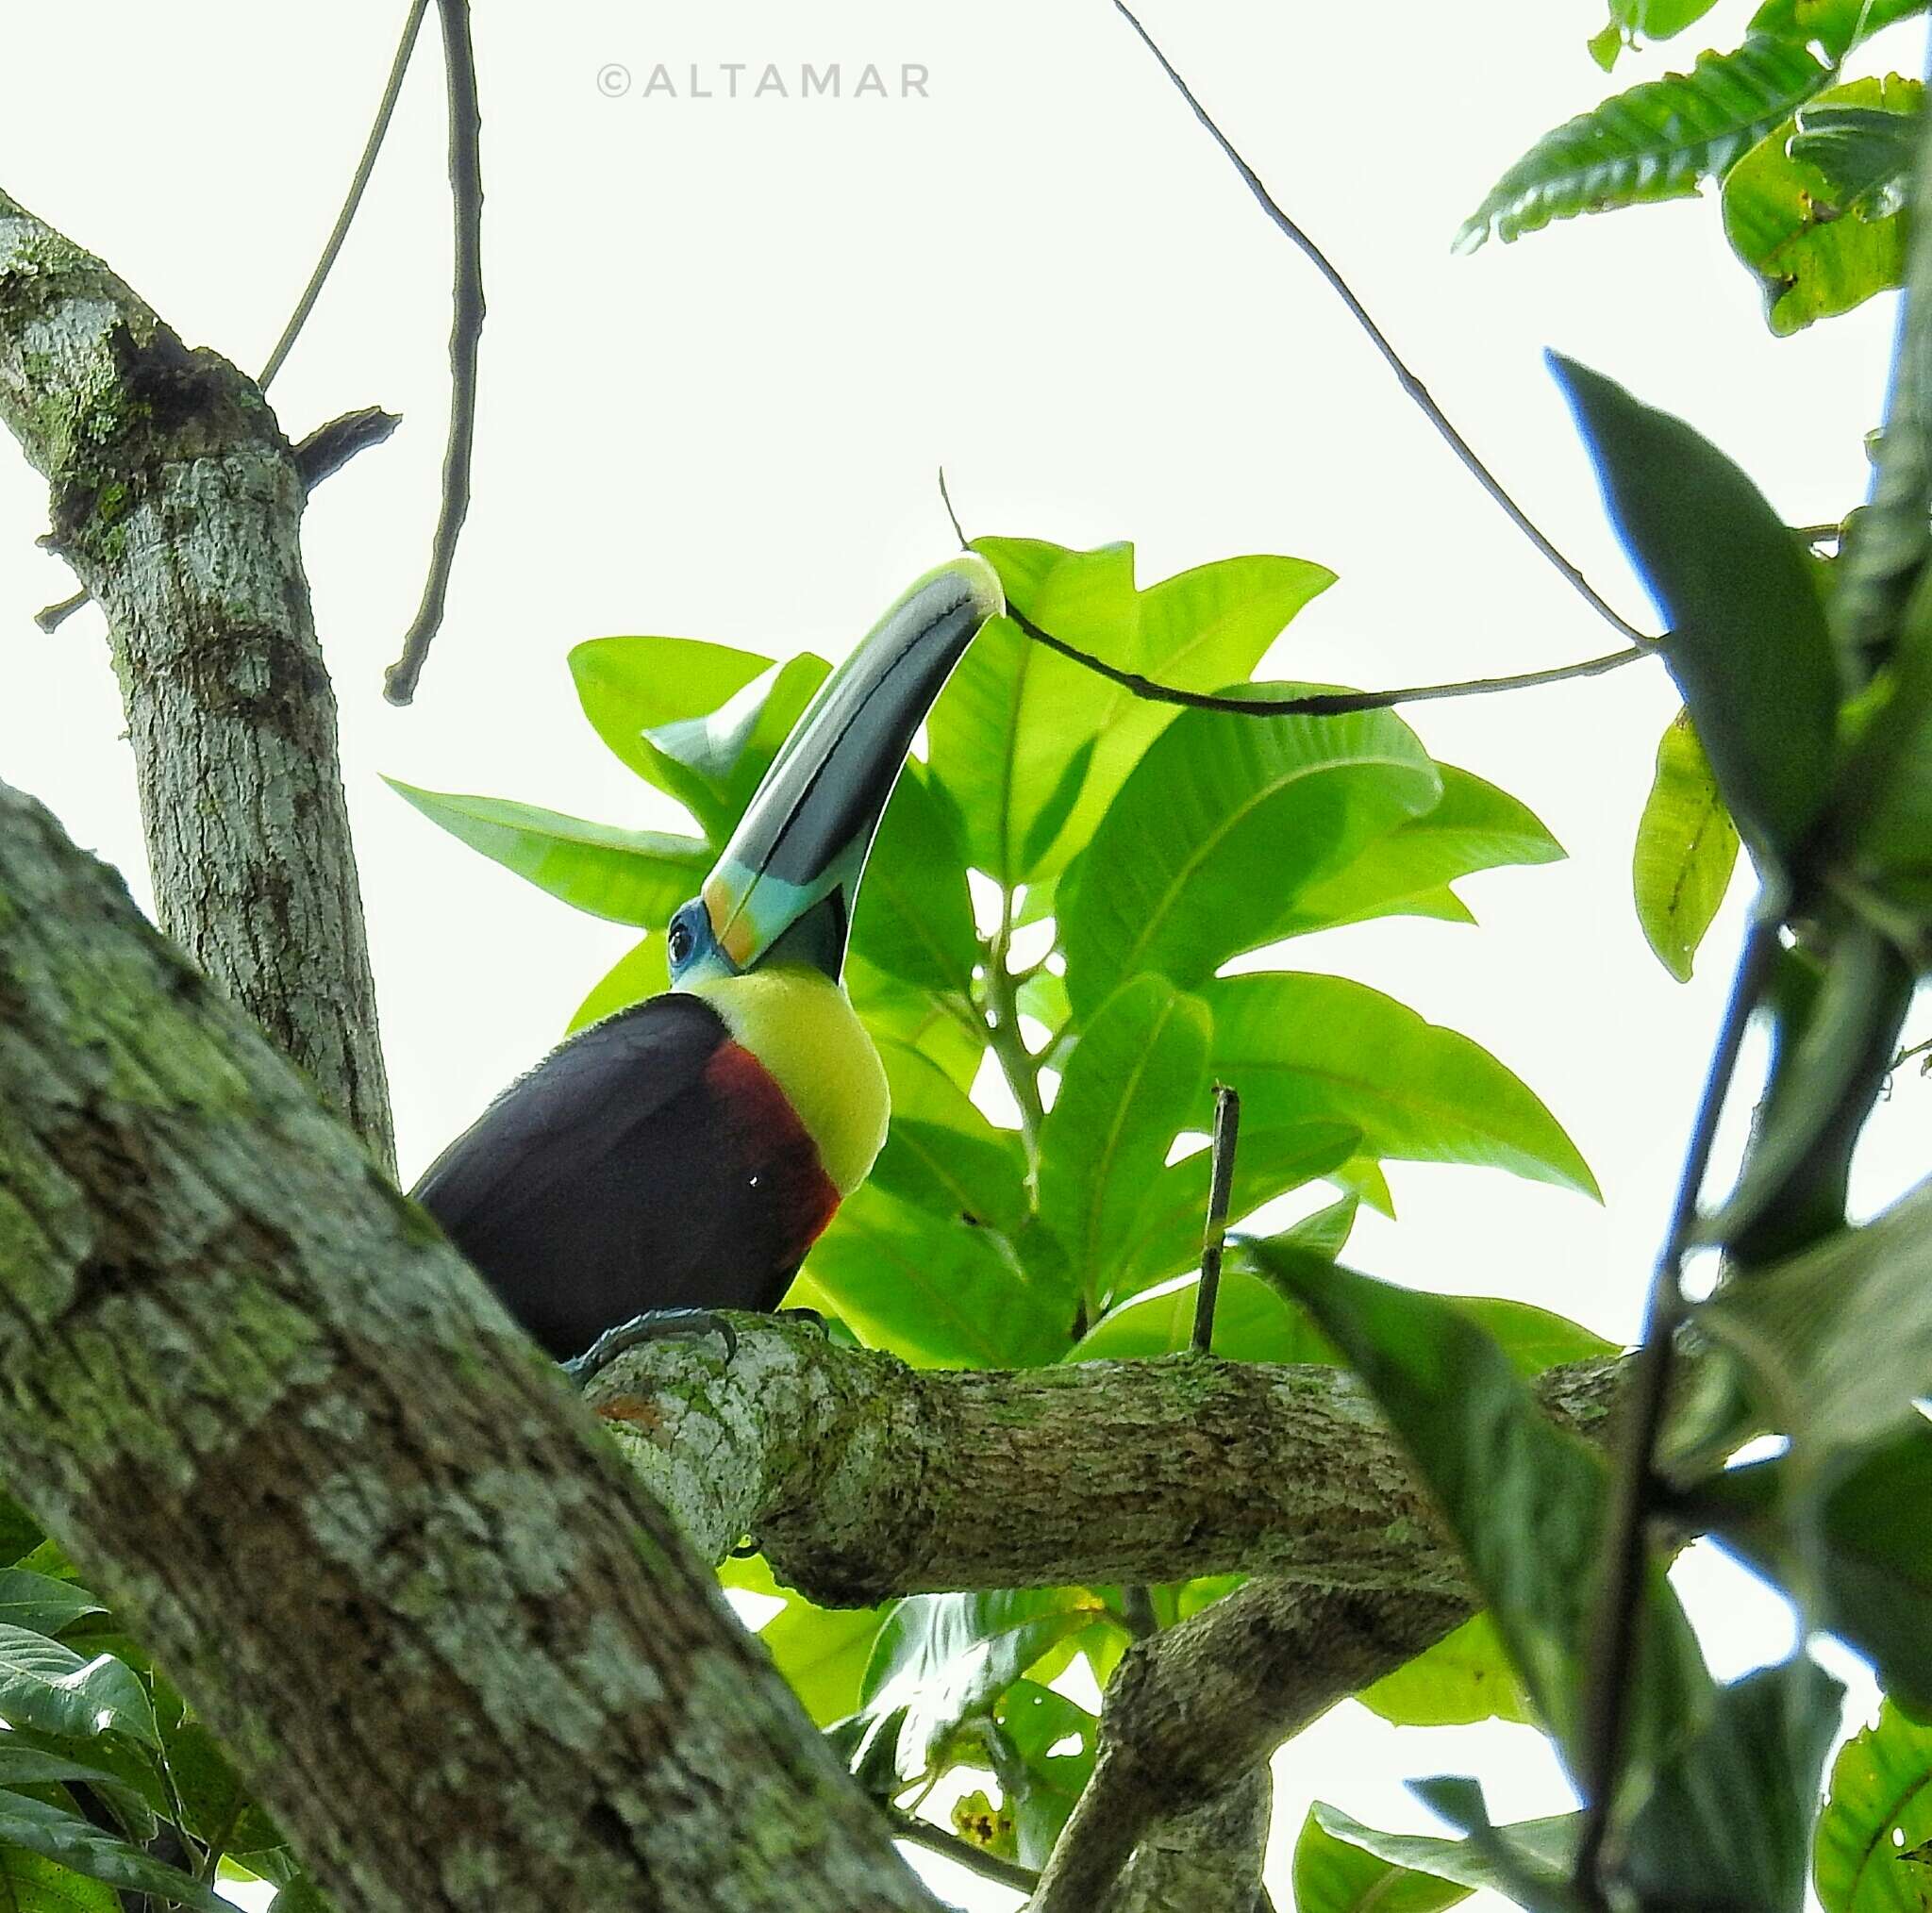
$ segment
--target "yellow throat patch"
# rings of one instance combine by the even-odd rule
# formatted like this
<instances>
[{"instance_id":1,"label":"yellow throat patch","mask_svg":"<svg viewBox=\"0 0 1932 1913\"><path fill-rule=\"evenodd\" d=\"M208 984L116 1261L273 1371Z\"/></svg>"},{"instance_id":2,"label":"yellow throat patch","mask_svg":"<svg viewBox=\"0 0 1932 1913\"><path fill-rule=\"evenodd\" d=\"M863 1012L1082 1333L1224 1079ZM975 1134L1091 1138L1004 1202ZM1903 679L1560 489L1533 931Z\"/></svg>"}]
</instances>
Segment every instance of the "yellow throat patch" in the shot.
<instances>
[{"instance_id":1,"label":"yellow throat patch","mask_svg":"<svg viewBox=\"0 0 1932 1913\"><path fill-rule=\"evenodd\" d=\"M891 1101L882 1062L841 986L815 970L778 967L695 982L689 990L717 1009L734 1040L753 1055L776 1082L817 1147L822 1168L843 1198L863 1181L885 1141Z\"/></svg>"}]
</instances>

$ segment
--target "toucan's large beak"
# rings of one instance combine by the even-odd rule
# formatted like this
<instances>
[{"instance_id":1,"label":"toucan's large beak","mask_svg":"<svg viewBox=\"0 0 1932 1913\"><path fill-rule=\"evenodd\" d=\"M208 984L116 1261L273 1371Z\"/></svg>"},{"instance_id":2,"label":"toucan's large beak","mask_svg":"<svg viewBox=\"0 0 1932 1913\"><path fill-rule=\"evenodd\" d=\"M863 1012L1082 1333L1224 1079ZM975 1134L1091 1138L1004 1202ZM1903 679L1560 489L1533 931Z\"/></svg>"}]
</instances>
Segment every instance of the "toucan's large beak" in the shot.
<instances>
[{"instance_id":1,"label":"toucan's large beak","mask_svg":"<svg viewBox=\"0 0 1932 1913\"><path fill-rule=\"evenodd\" d=\"M740 973L770 960L810 963L836 979L841 971L852 911L871 843L916 731L975 633L1006 606L997 574L986 560L969 552L928 573L904 593L826 682L778 754L701 892L720 951Z\"/></svg>"}]
</instances>

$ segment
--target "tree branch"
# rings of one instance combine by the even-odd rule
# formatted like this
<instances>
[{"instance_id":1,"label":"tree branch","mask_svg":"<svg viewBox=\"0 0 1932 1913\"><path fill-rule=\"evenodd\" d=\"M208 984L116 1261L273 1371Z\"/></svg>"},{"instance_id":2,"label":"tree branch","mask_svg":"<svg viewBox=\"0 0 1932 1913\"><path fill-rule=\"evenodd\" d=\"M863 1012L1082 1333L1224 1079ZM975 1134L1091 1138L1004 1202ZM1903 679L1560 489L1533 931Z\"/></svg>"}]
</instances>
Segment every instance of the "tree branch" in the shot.
<instances>
[{"instance_id":1,"label":"tree branch","mask_svg":"<svg viewBox=\"0 0 1932 1913\"><path fill-rule=\"evenodd\" d=\"M211 351L192 352L104 264L0 193L0 417L50 483L54 542L104 608L131 737L159 923L312 1078L386 1165L393 1159L388 1091L338 755L334 697L316 639L298 542L305 490L285 438L255 385Z\"/></svg>"},{"instance_id":2,"label":"tree branch","mask_svg":"<svg viewBox=\"0 0 1932 1913\"><path fill-rule=\"evenodd\" d=\"M559 1376L251 1023L141 919L115 875L75 850L42 808L0 784L0 1448L10 1482L217 1733L341 1913L935 1913L872 1805L850 1783L665 1515L613 1456Z\"/></svg>"}]
</instances>

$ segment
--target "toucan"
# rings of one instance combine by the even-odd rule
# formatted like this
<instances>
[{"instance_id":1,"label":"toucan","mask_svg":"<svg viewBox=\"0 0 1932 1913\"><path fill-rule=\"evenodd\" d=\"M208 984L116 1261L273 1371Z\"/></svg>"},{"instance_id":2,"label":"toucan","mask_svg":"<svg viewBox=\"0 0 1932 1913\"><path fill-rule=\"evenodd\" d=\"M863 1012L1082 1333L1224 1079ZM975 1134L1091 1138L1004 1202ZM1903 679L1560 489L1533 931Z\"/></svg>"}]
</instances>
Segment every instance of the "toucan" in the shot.
<instances>
[{"instance_id":1,"label":"toucan","mask_svg":"<svg viewBox=\"0 0 1932 1913\"><path fill-rule=\"evenodd\" d=\"M973 638L1005 605L996 573L970 552L928 573L907 591L825 683L776 757L698 895L675 911L665 933L671 989L576 1032L508 1088L433 1163L412 1191L533 1339L580 1376L675 1311L775 1308L810 1245L872 1166L885 1139L890 1104L884 1068L841 982L850 921L873 838L920 724Z\"/></svg>"}]
</instances>

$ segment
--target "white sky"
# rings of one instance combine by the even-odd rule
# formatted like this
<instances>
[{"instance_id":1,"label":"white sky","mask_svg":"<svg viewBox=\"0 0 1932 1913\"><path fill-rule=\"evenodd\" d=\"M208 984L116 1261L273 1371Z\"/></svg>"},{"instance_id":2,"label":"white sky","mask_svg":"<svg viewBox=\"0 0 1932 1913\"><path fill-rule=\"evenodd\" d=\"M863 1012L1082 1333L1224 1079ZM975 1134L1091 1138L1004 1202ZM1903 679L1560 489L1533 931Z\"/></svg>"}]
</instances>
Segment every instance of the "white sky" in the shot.
<instances>
[{"instance_id":1,"label":"white sky","mask_svg":"<svg viewBox=\"0 0 1932 1913\"><path fill-rule=\"evenodd\" d=\"M905 582L950 548L932 477L942 460L969 531L1140 544L1141 581L1246 550L1314 557L1341 574L1274 656L1279 674L1368 685L1519 671L1593 654L1614 641L1457 468L1307 266L1277 238L1104 0L937 4L579 0L571 9L479 8L490 300L474 507L442 634L413 710L386 707L379 679L417 600L441 454L447 328L441 103L432 24L358 230L274 397L291 436L371 401L403 412L403 431L317 494L306 546L341 726L406 1176L544 1046L630 934L571 912L443 837L378 784L378 771L640 825L677 820L603 750L577 713L563 654L583 637L650 630L839 656ZM1889 353L1890 301L1777 342L1707 201L1641 209L1452 259L1455 227L1531 138L1607 90L1582 48L1593 8L1494 0L1481 19L1418 0L1357 8L1149 4L1148 26L1517 496L1613 599L1648 624L1541 354L1555 345L1689 417L1746 465L1791 523L1835 519L1861 496ZM1543 1094L1598 1173L1607 1206L1482 1171L1395 1166L1400 1224L1364 1221L1350 1259L1418 1285L1525 1297L1631 1337L1738 932L1741 885L1691 986L1674 985L1643 946L1627 898L1631 834L1674 697L1657 667L1581 685L1410 713L1428 746L1530 802L1572 852L1568 864L1471 880L1481 930L1398 921L1300 943L1295 961L1357 975L1488 1044ZM293 10L220 0L164 8L108 0L11 18L0 185L112 262L189 340L258 365L311 265L358 153L404 8L396 0ZM145 894L131 775L96 611L45 640L28 620L72 583L31 541L45 525L45 489L20 460L0 455L0 775L36 794ZM1381 1824L1426 1825L1400 1775L1475 1767L1499 1815L1554 1810L1561 1782L1506 1730L1397 1736L1348 1707L1284 1755L1276 1816L1282 1869L1311 1788ZM773 63L927 68L925 98L727 99L721 62ZM1723 1672L1783 1652L1783 1610L1716 1567L1687 1575ZM1857 1187L1874 1206L1919 1173L1930 1089L1910 1075L1879 1115ZM1621 82L1736 40L1749 8L1730 0L1672 49L1619 69ZM1917 71L1920 38L1907 28L1854 64ZM609 65L632 74L625 97L599 91ZM641 93L662 61L679 96Z\"/></svg>"}]
</instances>

